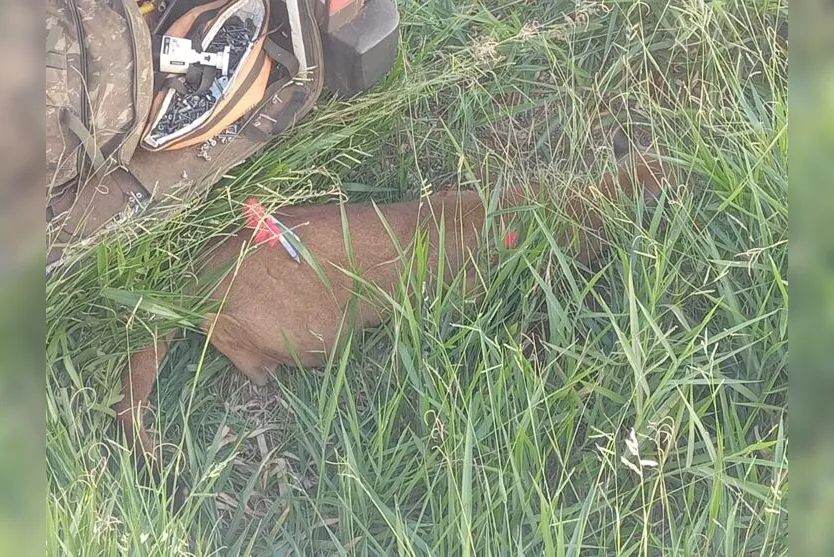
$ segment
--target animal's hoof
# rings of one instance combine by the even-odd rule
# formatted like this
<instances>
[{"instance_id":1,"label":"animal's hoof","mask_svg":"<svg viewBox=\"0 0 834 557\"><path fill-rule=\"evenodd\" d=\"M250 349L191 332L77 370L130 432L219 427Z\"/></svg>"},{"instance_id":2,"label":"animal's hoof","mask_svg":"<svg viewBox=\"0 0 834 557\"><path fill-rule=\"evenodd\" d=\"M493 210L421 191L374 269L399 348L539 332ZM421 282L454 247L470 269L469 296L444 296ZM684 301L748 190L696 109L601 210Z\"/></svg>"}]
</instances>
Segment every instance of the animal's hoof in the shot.
<instances>
[{"instance_id":1,"label":"animal's hoof","mask_svg":"<svg viewBox=\"0 0 834 557\"><path fill-rule=\"evenodd\" d=\"M177 514L182 508L189 493L188 486L182 478L178 476L169 476L166 483L166 491L170 496L170 509L173 514Z\"/></svg>"},{"instance_id":2,"label":"animal's hoof","mask_svg":"<svg viewBox=\"0 0 834 557\"><path fill-rule=\"evenodd\" d=\"M155 462L149 467L150 475L150 484L156 489L161 489L164 483L164 492L169 510L174 514L178 513L183 506L186 499L189 494L188 486L182 477L178 474L171 472L163 477L163 472Z\"/></svg>"}]
</instances>

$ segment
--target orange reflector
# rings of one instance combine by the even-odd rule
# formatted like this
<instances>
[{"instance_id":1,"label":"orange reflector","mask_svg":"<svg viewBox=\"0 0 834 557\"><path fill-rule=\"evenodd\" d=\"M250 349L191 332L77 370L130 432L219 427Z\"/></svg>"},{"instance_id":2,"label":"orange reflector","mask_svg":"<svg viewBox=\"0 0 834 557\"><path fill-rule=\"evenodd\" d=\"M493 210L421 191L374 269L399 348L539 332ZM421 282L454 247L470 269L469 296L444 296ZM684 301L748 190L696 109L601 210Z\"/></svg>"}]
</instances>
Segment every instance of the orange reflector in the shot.
<instances>
[{"instance_id":1,"label":"orange reflector","mask_svg":"<svg viewBox=\"0 0 834 557\"><path fill-rule=\"evenodd\" d=\"M338 12L355 0L329 0L329 12L331 15Z\"/></svg>"}]
</instances>

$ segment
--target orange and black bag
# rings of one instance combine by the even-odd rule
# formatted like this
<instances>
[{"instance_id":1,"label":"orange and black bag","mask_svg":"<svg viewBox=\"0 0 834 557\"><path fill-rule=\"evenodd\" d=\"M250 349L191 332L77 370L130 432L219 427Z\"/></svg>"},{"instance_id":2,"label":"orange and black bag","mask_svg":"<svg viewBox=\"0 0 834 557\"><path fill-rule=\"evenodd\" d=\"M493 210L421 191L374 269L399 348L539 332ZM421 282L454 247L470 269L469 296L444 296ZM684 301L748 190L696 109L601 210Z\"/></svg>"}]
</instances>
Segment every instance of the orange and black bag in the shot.
<instances>
[{"instance_id":1,"label":"orange and black bag","mask_svg":"<svg viewBox=\"0 0 834 557\"><path fill-rule=\"evenodd\" d=\"M157 85L147 125L143 134L142 146L147 150L156 151L179 149L200 144L222 132L260 103L264 97L272 67L272 60L264 48L269 20L269 0L217 0L192 9L172 23L165 33L169 36L190 39L194 45L202 51L211 50L212 41L234 22L245 22L251 35L244 51L231 62L228 76L221 76L216 68L194 66L196 73L185 76L157 76L155 81ZM182 111L188 111L194 120L174 129L170 124Z\"/></svg>"}]
</instances>

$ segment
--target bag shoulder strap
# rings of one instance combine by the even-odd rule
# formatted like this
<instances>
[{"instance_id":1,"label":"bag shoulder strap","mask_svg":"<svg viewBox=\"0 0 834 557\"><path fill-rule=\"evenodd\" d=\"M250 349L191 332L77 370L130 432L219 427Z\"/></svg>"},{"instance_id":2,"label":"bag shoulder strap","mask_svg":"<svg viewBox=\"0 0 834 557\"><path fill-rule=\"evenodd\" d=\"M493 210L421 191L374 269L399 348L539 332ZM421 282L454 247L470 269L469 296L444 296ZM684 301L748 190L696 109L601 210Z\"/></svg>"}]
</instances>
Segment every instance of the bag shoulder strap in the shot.
<instances>
[{"instance_id":1,"label":"bag shoulder strap","mask_svg":"<svg viewBox=\"0 0 834 557\"><path fill-rule=\"evenodd\" d=\"M106 164L106 160L103 154L96 144L95 138L79 117L74 114L71 110L65 109L61 115L62 119L66 124L68 128L80 141L86 153L92 162L95 171L101 168Z\"/></svg>"},{"instance_id":2,"label":"bag shoulder strap","mask_svg":"<svg viewBox=\"0 0 834 557\"><path fill-rule=\"evenodd\" d=\"M278 64L286 68L290 75L294 77L297 73L299 68L299 63L296 57L290 52L279 45L268 37L266 37L263 44L264 51Z\"/></svg>"}]
</instances>

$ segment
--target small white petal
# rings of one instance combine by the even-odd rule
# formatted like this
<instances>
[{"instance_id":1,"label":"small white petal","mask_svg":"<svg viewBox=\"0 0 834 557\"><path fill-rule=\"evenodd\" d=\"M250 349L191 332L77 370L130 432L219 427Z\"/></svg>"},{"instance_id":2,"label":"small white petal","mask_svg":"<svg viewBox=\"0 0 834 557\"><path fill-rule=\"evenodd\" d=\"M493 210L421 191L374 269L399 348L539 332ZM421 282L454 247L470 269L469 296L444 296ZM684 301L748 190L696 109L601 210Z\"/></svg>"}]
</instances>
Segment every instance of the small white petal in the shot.
<instances>
[{"instance_id":1,"label":"small white petal","mask_svg":"<svg viewBox=\"0 0 834 557\"><path fill-rule=\"evenodd\" d=\"M634 456L639 456L638 449L638 445L636 437L635 431L632 427L628 439L626 439L626 447L630 453Z\"/></svg>"},{"instance_id":2,"label":"small white petal","mask_svg":"<svg viewBox=\"0 0 834 557\"><path fill-rule=\"evenodd\" d=\"M642 470L635 465L625 457L621 456L620 458L621 462L627 466L630 469L642 477Z\"/></svg>"}]
</instances>

